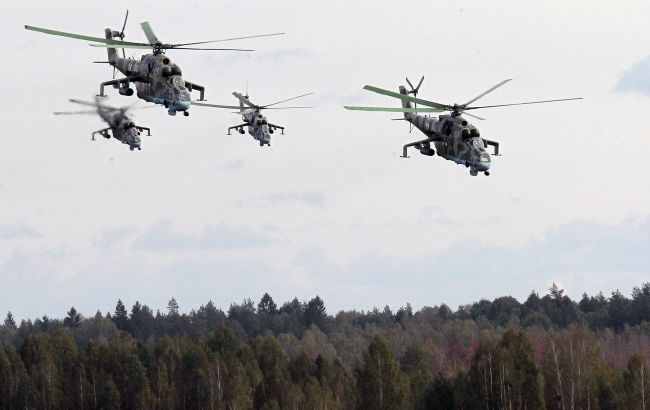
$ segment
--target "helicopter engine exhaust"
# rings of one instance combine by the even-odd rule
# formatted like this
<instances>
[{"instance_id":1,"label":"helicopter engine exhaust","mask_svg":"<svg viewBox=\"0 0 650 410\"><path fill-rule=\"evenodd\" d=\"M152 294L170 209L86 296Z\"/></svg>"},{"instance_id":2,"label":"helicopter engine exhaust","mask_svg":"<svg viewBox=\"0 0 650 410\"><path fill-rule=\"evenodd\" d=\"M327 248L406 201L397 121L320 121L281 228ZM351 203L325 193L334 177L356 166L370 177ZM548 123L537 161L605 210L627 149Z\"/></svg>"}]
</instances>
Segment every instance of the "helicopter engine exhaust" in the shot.
<instances>
[{"instance_id":1,"label":"helicopter engine exhaust","mask_svg":"<svg viewBox=\"0 0 650 410\"><path fill-rule=\"evenodd\" d=\"M133 89L129 87L130 88L120 88L119 90L119 94L122 95L128 96L132 96L134 92Z\"/></svg>"}]
</instances>

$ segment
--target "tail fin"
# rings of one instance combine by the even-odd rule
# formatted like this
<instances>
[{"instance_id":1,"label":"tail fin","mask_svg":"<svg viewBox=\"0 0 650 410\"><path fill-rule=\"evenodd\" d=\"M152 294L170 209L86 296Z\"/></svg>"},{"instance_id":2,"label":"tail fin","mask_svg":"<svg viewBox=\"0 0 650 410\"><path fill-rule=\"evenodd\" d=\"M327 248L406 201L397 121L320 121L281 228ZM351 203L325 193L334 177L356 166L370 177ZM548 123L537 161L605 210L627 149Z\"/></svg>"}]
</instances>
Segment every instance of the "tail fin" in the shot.
<instances>
[{"instance_id":1,"label":"tail fin","mask_svg":"<svg viewBox=\"0 0 650 410\"><path fill-rule=\"evenodd\" d=\"M406 86L401 85L400 84L399 89L400 94L404 95L408 95L408 93L405 87ZM412 108L410 101L402 100L402 108ZM404 118L407 119L414 114L405 112L404 114Z\"/></svg>"},{"instance_id":2,"label":"tail fin","mask_svg":"<svg viewBox=\"0 0 650 410\"><path fill-rule=\"evenodd\" d=\"M244 104L243 106L243 101L239 100L240 113L242 113L245 109ZM246 93L245 98L248 98L248 93Z\"/></svg>"},{"instance_id":3,"label":"tail fin","mask_svg":"<svg viewBox=\"0 0 650 410\"><path fill-rule=\"evenodd\" d=\"M115 48L107 48L108 58L109 64L113 65L117 62L118 56L117 52ZM105 38L110 40L113 39L112 29L106 28L105 31Z\"/></svg>"}]
</instances>

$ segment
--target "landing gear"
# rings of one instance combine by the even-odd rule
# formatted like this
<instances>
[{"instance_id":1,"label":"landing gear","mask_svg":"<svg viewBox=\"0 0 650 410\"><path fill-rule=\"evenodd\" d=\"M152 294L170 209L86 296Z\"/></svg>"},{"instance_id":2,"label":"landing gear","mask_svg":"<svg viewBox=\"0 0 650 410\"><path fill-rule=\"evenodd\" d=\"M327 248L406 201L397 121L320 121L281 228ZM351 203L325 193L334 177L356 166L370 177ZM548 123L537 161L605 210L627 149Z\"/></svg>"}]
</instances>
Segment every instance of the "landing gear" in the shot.
<instances>
[{"instance_id":1,"label":"landing gear","mask_svg":"<svg viewBox=\"0 0 650 410\"><path fill-rule=\"evenodd\" d=\"M485 171L484 174L485 176L489 176L490 174L490 172L489 171Z\"/></svg>"},{"instance_id":2,"label":"landing gear","mask_svg":"<svg viewBox=\"0 0 650 410\"><path fill-rule=\"evenodd\" d=\"M184 116L186 116L186 117L190 115L188 111L184 111Z\"/></svg>"}]
</instances>

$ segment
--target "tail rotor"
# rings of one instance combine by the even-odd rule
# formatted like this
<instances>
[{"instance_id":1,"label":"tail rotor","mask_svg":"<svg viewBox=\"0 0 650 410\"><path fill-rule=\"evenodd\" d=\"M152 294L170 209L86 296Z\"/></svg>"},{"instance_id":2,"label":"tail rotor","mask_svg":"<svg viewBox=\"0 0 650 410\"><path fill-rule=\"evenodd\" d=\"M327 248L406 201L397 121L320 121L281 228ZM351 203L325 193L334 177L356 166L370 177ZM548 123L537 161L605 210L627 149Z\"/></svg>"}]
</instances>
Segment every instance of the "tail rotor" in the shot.
<instances>
[{"instance_id":1,"label":"tail rotor","mask_svg":"<svg viewBox=\"0 0 650 410\"><path fill-rule=\"evenodd\" d=\"M113 31L112 33L112 37L114 38L118 38L122 41L124 41L125 36L125 32L124 32L128 18L129 13L128 9L127 9L125 17L121 31ZM113 68L113 79L115 79L116 74L116 70L114 66ZM123 47L122 50L123 58L126 59L125 51Z\"/></svg>"},{"instance_id":2,"label":"tail rotor","mask_svg":"<svg viewBox=\"0 0 650 410\"><path fill-rule=\"evenodd\" d=\"M411 89L406 93L408 94L412 94L414 98L417 98L417 95L422 84L424 79L424 75L422 77L417 86L418 87L414 87L413 85L408 78L409 77L406 77L406 81ZM413 128L413 124L409 122L409 133L411 133ZM414 108L417 108L417 103L414 103Z\"/></svg>"}]
</instances>

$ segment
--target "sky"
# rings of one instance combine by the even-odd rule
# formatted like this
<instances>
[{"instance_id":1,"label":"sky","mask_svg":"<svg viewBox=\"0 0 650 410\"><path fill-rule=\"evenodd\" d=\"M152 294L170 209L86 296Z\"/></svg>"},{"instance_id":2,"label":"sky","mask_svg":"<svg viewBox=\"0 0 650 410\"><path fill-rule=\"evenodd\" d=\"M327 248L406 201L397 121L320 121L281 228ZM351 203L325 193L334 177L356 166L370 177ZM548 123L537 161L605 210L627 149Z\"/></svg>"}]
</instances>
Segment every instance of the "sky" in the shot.
<instances>
[{"instance_id":1,"label":"sky","mask_svg":"<svg viewBox=\"0 0 650 410\"><path fill-rule=\"evenodd\" d=\"M277 302L322 296L329 313L350 309L397 308L409 302L415 308L446 303L452 307L506 295L523 300L534 290L544 295L554 281L572 297L619 289L625 294L650 279L650 115L650 45L646 45L650 3L643 1L410 1L218 1L118 1L113 2L49 1L16 2L0 15L5 72L2 76L0 174L0 314L11 310L16 318L61 317L72 306L86 315L113 310L119 298L128 306L137 301L164 312L168 299L175 297L184 313L211 300L225 311L233 303L270 293ZM185 79L205 86L208 103L236 104L232 91L248 91L253 103L269 103L312 91L316 94L299 101L317 108L268 112L269 121L286 127L285 135L274 134L271 147L261 148L248 134L225 135L227 127L240 123L238 116L226 111L193 106L190 117L169 117L163 107L133 111L136 124L152 128L152 137L143 136L142 151L133 152L115 140L90 141L90 133L104 126L95 116L54 116L51 112L74 109L68 98L92 99L112 73L106 65L92 63L106 58L105 51L78 41L23 30L26 24L102 37L104 27L119 28L128 7L127 41L145 40L138 23L149 20L158 37L167 42L187 42L279 32L286 36L236 41L228 46L256 49L247 53L169 51L168 56L182 68ZM398 101L362 90L365 83L392 89L425 75L420 97L444 103L464 102L507 77L514 80L479 101L491 104L583 96L582 101L482 110L485 121L474 121L483 137L500 142L502 156L494 158L490 176L471 177L465 168L437 157L400 158L402 145L421 137L389 113L349 112L342 105L398 106ZM147 106L108 88L109 104Z\"/></svg>"}]
</instances>

